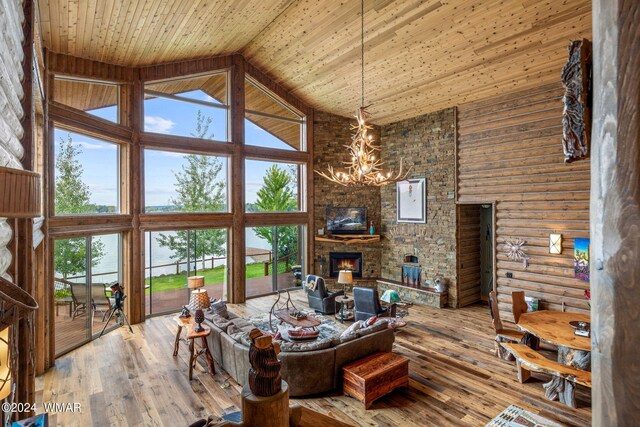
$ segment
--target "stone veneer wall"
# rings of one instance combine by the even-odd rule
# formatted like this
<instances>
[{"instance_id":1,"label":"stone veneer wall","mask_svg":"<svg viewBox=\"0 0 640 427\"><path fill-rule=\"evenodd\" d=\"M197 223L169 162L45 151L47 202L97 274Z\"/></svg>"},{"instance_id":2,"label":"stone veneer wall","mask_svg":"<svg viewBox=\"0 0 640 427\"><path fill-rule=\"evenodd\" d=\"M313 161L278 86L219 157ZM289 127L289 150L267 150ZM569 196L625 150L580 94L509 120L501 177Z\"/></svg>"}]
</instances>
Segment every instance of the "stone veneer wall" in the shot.
<instances>
[{"instance_id":1,"label":"stone veneer wall","mask_svg":"<svg viewBox=\"0 0 640 427\"><path fill-rule=\"evenodd\" d=\"M373 221L377 235L381 228L380 211L380 189L368 187L361 188L345 187L334 184L314 173L314 235L321 228L326 228L326 207L330 205L341 207L367 207L368 221ZM320 111L314 111L314 169L325 171L328 165L341 167L346 155L345 145L351 141L351 124L355 123L355 118L347 118ZM348 245L340 243L328 243L315 241L315 253L314 272L320 275L320 265L317 257L326 257L328 270L329 252L361 252L363 256L363 279L370 279L371 284L375 284L375 279L380 277L380 243ZM379 128L374 128L372 132L377 141L379 137ZM357 285L367 285L366 281Z\"/></svg>"},{"instance_id":2,"label":"stone veneer wall","mask_svg":"<svg viewBox=\"0 0 640 427\"><path fill-rule=\"evenodd\" d=\"M404 165L413 167L409 177L426 177L427 187L427 224L396 224L396 192L395 185L381 188L381 214L383 234L381 257L381 278L392 280L401 281L401 267L406 253L418 256L423 271L422 282L431 286L433 279L440 276L449 280L449 293L448 306L457 307L456 276L456 235L454 109L448 109L383 126L381 130L382 146L381 158L386 162L385 167L398 170L400 158L404 158Z\"/></svg>"}]
</instances>

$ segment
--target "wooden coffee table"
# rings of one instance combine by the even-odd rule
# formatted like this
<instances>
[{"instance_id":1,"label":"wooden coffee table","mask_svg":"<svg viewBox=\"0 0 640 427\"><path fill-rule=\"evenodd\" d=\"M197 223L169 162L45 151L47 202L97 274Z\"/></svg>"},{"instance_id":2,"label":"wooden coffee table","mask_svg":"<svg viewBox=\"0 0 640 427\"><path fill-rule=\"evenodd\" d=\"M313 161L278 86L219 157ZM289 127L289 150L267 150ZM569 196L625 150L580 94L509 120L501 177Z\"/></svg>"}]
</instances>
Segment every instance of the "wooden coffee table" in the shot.
<instances>
[{"instance_id":1,"label":"wooden coffee table","mask_svg":"<svg viewBox=\"0 0 640 427\"><path fill-rule=\"evenodd\" d=\"M297 319L289 314L289 310L284 309L273 312L274 317L285 323L294 327L305 328L314 328L320 325L321 321L314 317L310 315L303 319Z\"/></svg>"},{"instance_id":2,"label":"wooden coffee table","mask_svg":"<svg viewBox=\"0 0 640 427\"><path fill-rule=\"evenodd\" d=\"M408 359L395 353L387 352L380 352L349 364L343 367L343 385L344 393L355 398L364 404L367 410L375 400L400 387L408 386Z\"/></svg>"}]
</instances>

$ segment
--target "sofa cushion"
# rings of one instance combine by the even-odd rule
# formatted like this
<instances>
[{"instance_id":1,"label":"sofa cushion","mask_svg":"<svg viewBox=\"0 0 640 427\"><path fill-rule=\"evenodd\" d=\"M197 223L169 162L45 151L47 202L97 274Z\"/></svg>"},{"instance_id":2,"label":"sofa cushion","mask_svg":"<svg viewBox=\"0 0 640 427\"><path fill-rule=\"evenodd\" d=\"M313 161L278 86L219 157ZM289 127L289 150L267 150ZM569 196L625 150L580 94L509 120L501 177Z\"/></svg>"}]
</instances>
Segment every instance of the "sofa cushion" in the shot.
<instances>
[{"instance_id":1,"label":"sofa cushion","mask_svg":"<svg viewBox=\"0 0 640 427\"><path fill-rule=\"evenodd\" d=\"M224 301L216 301L211 304L210 309L211 312L220 316L228 320L229 316L229 315L226 304Z\"/></svg>"},{"instance_id":2,"label":"sofa cushion","mask_svg":"<svg viewBox=\"0 0 640 427\"><path fill-rule=\"evenodd\" d=\"M204 316L207 319L217 327L223 331L227 331L226 330L230 323L230 320L222 317L216 314L209 314Z\"/></svg>"},{"instance_id":3,"label":"sofa cushion","mask_svg":"<svg viewBox=\"0 0 640 427\"><path fill-rule=\"evenodd\" d=\"M349 335L356 335L356 332L360 329L361 329L363 325L363 321L356 321L340 334L340 338L345 337Z\"/></svg>"},{"instance_id":4,"label":"sofa cushion","mask_svg":"<svg viewBox=\"0 0 640 427\"><path fill-rule=\"evenodd\" d=\"M380 331L385 329L388 328L388 323L385 319L381 319L374 323L373 325L361 328L357 331L357 335L360 337L368 335L372 333Z\"/></svg>"},{"instance_id":5,"label":"sofa cushion","mask_svg":"<svg viewBox=\"0 0 640 427\"><path fill-rule=\"evenodd\" d=\"M281 352L302 352L319 350L329 348L332 346L332 339L328 338L326 339L305 341L295 342L283 342L281 345Z\"/></svg>"},{"instance_id":6,"label":"sofa cushion","mask_svg":"<svg viewBox=\"0 0 640 427\"><path fill-rule=\"evenodd\" d=\"M247 320L240 317L236 317L236 318L230 320L230 323L234 325L239 329L244 329L242 328L248 327L253 328L254 326Z\"/></svg>"}]
</instances>

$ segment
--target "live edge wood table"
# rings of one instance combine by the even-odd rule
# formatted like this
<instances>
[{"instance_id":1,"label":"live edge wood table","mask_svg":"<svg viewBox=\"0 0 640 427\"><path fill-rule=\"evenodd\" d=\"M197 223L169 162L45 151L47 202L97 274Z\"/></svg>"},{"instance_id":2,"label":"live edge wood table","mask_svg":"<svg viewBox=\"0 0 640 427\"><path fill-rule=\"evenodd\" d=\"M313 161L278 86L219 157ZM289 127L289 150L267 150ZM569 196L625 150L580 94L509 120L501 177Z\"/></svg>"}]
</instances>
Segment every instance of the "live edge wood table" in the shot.
<instances>
[{"instance_id":1,"label":"live edge wood table","mask_svg":"<svg viewBox=\"0 0 640 427\"><path fill-rule=\"evenodd\" d=\"M369 409L373 401L383 396L400 387L408 386L408 366L409 360L402 356L389 352L380 352L349 364L343 367L343 385L344 393L357 399L365 405L365 409Z\"/></svg>"},{"instance_id":2,"label":"live edge wood table","mask_svg":"<svg viewBox=\"0 0 640 427\"><path fill-rule=\"evenodd\" d=\"M543 341L558 347L558 363L585 371L591 371L591 338L580 336L574 334L574 329L570 326L569 322L573 321L590 322L590 316L585 314L542 310L522 314L517 325L521 329L539 338ZM558 400L570 406L575 407L575 402L573 398L574 383L569 380L554 376L552 380L544 385L546 397L551 400Z\"/></svg>"},{"instance_id":3,"label":"live edge wood table","mask_svg":"<svg viewBox=\"0 0 640 427\"><path fill-rule=\"evenodd\" d=\"M177 334L175 340L173 357L177 356L179 349L179 345L182 329L187 327L187 340L189 344L190 359L189 362L189 380L192 380L193 370L200 355L205 355L207 362L208 370L211 375L215 374L215 371L213 358L210 352L206 338L211 332L210 327L203 325L204 330L200 332L195 332L195 323L193 323L193 316L186 318L181 318L176 315L175 320L178 326ZM195 342L198 338L202 339L200 348L196 350Z\"/></svg>"}]
</instances>

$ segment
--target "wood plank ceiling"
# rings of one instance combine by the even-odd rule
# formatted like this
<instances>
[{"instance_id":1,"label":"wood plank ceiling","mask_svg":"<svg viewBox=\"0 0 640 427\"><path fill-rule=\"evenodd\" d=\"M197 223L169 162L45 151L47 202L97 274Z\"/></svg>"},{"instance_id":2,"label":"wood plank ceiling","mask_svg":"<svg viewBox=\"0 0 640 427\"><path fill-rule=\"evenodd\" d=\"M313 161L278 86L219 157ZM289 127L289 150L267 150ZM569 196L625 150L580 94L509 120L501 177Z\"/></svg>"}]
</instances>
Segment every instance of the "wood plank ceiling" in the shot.
<instances>
[{"instance_id":1,"label":"wood plank ceiling","mask_svg":"<svg viewBox=\"0 0 640 427\"><path fill-rule=\"evenodd\" d=\"M359 105L360 91L360 2L337 0L247 0L240 1L206 0L183 1L151 0L128 1L117 0L39 0L44 45L53 51L121 65L136 66L240 52L252 63L314 108L350 117ZM454 0L365 0L365 25L366 103L371 103L372 122L384 124L503 93L516 88L524 88L558 80L569 40L583 37L591 39L591 0L488 0L484 1Z\"/></svg>"}]
</instances>

